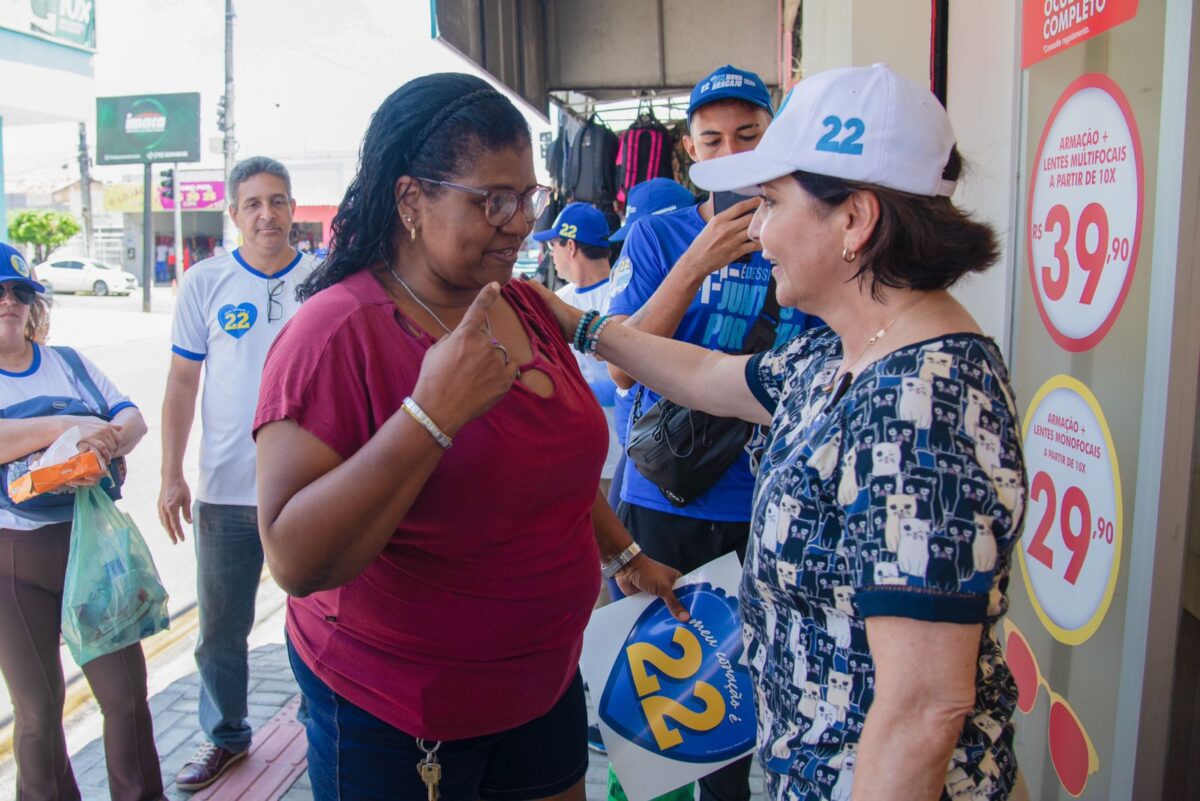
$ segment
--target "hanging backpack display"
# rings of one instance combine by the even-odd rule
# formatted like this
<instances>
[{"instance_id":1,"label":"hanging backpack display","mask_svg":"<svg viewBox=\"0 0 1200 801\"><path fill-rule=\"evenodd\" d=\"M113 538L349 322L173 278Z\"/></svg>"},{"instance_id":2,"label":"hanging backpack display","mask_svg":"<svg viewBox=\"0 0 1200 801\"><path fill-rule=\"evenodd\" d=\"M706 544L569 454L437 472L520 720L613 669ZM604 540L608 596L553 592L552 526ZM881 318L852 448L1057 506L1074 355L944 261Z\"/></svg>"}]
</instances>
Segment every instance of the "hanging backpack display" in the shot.
<instances>
[{"instance_id":1,"label":"hanging backpack display","mask_svg":"<svg viewBox=\"0 0 1200 801\"><path fill-rule=\"evenodd\" d=\"M612 203L616 197L616 158L619 145L618 137L593 114L579 131L569 147L567 172L564 184L564 192L568 201L582 201L602 206Z\"/></svg>"},{"instance_id":2,"label":"hanging backpack display","mask_svg":"<svg viewBox=\"0 0 1200 801\"><path fill-rule=\"evenodd\" d=\"M626 202L628 191L639 183L658 177L673 177L673 144L669 130L656 119L651 108L641 112L630 127L620 135L617 159L617 200L622 203Z\"/></svg>"},{"instance_id":3,"label":"hanging backpack display","mask_svg":"<svg viewBox=\"0 0 1200 801\"><path fill-rule=\"evenodd\" d=\"M569 145L569 138L567 132L564 128L553 141L548 148L545 161L545 165L553 187L560 190L565 182L568 159Z\"/></svg>"}]
</instances>

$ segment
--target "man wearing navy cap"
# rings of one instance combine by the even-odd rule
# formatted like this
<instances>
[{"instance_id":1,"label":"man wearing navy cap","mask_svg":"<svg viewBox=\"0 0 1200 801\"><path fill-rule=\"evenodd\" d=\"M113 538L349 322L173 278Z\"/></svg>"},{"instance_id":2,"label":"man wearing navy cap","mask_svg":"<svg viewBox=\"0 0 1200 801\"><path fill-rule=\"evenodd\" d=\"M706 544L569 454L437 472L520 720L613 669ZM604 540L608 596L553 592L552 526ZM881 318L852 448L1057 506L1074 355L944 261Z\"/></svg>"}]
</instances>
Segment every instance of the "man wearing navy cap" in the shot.
<instances>
[{"instance_id":1,"label":"man wearing navy cap","mask_svg":"<svg viewBox=\"0 0 1200 801\"><path fill-rule=\"evenodd\" d=\"M760 200L746 199L717 214L711 197L699 205L641 218L633 223L613 272L610 314L643 331L729 353L740 353L746 335L760 314L770 278L771 265L762 258L759 245L748 238L749 222ZM752 439L737 462L708 491L684 507L674 507L653 484L632 467L624 471L618 515L643 550L654 558L686 573L731 551L744 558L749 530L753 484L750 453L761 444ZM699 82L692 91L688 109L689 131L683 142L691 160L700 162L754 149L773 117L769 89L757 74L726 65ZM702 801L748 801L750 757L734 762L700 781ZM814 324L806 314L785 307L776 330L776 343L785 342ZM629 376L612 366L608 367L618 386L641 394L640 405L644 411L656 402L659 396L636 385ZM736 261L750 254L747 264Z\"/></svg>"},{"instance_id":2,"label":"man wearing navy cap","mask_svg":"<svg viewBox=\"0 0 1200 801\"><path fill-rule=\"evenodd\" d=\"M610 241L624 241L634 223L643 217L652 214L662 214L694 206L697 198L685 187L672 179L659 177L638 184L629 191L623 224L609 237Z\"/></svg>"},{"instance_id":3,"label":"man wearing navy cap","mask_svg":"<svg viewBox=\"0 0 1200 801\"><path fill-rule=\"evenodd\" d=\"M570 305L586 311L593 309L602 314L607 313L611 294L609 257L610 251L608 222L600 211L587 203L575 202L566 206L549 229L532 235L535 240L549 243L556 272L569 282L555 293ZM610 447L601 475L602 481L611 481L621 452L614 421L614 401L617 387L608 373L607 364L592 357L575 353L580 369L604 410L610 429Z\"/></svg>"}]
</instances>

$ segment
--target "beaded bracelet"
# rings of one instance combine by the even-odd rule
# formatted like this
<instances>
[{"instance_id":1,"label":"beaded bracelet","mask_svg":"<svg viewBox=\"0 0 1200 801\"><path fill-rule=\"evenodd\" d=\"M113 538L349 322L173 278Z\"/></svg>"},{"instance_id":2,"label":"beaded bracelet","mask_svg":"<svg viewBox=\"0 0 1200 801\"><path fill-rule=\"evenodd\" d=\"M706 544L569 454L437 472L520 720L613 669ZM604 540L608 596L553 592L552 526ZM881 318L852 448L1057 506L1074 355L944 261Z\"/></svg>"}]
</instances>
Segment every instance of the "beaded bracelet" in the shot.
<instances>
[{"instance_id":1,"label":"beaded bracelet","mask_svg":"<svg viewBox=\"0 0 1200 801\"><path fill-rule=\"evenodd\" d=\"M595 310L589 310L581 316L572 339L572 343L576 350L583 351L585 344L585 336L589 327L596 318L600 316L599 312Z\"/></svg>"},{"instance_id":2,"label":"beaded bracelet","mask_svg":"<svg viewBox=\"0 0 1200 801\"><path fill-rule=\"evenodd\" d=\"M442 431L415 401L410 395L403 400L401 408L431 435L444 450L452 446L452 439Z\"/></svg>"},{"instance_id":3,"label":"beaded bracelet","mask_svg":"<svg viewBox=\"0 0 1200 801\"><path fill-rule=\"evenodd\" d=\"M595 355L598 348L599 338L603 330L611 321L611 316L605 315L601 317L588 336L586 354Z\"/></svg>"}]
</instances>

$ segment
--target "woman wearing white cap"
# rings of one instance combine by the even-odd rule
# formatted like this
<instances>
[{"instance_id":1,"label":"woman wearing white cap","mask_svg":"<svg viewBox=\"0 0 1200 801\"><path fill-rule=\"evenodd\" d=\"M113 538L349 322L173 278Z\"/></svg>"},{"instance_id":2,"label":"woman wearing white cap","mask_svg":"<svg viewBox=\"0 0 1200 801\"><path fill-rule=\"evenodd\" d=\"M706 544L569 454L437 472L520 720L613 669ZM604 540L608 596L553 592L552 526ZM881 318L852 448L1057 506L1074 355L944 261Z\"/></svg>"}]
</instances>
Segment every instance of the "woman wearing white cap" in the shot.
<instances>
[{"instance_id":1,"label":"woman wearing white cap","mask_svg":"<svg viewBox=\"0 0 1200 801\"><path fill-rule=\"evenodd\" d=\"M750 232L773 263L779 302L818 315L829 324L756 357L724 355L596 321L580 341L648 386L689 407L771 425L755 488L753 528L741 593L749 661L755 679L762 759L771 796L793 799L1007 799L1016 783L1012 716L1017 692L997 641L996 626L1005 609L1011 550L1021 529L1026 486L1017 416L1001 352L946 290L967 273L985 270L999 255L993 232L954 207L949 198L962 167L948 117L933 95L881 65L820 73L796 86L755 151L696 165L691 178L701 187L764 195ZM572 332L579 314L558 306L559 323Z\"/></svg>"}]
</instances>

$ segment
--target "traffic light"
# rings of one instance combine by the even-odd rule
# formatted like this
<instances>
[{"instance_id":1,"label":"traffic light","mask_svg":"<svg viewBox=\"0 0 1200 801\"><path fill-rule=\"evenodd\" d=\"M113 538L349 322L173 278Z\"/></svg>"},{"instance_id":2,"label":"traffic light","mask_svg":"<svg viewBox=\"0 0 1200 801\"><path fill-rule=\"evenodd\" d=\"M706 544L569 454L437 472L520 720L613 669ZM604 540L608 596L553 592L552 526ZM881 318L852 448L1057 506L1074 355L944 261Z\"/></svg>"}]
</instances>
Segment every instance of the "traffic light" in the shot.
<instances>
[{"instance_id":1,"label":"traffic light","mask_svg":"<svg viewBox=\"0 0 1200 801\"><path fill-rule=\"evenodd\" d=\"M226 130L226 113L227 103L226 96L222 95L218 101L217 113L218 125L219 130L224 131Z\"/></svg>"},{"instance_id":2,"label":"traffic light","mask_svg":"<svg viewBox=\"0 0 1200 801\"><path fill-rule=\"evenodd\" d=\"M174 169L166 169L161 173L160 190L161 199L168 200L174 199L175 188L174 181Z\"/></svg>"}]
</instances>

